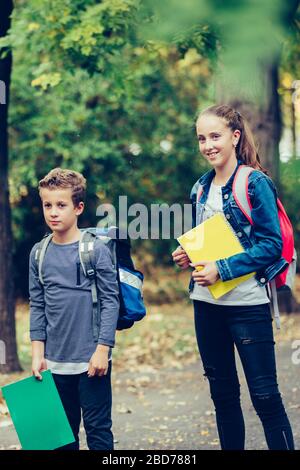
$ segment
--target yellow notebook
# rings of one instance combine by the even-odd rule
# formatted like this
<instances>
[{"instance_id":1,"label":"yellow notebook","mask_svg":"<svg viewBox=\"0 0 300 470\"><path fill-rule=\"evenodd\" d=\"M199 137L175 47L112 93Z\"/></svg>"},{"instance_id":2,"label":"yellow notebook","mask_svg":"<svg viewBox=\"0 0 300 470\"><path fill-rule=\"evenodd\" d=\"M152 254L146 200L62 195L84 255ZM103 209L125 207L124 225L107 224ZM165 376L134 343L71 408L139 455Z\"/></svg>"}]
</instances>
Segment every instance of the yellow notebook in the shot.
<instances>
[{"instance_id":1,"label":"yellow notebook","mask_svg":"<svg viewBox=\"0 0 300 470\"><path fill-rule=\"evenodd\" d=\"M229 223L222 213L218 213L213 216L181 236L177 239L179 243L186 252L193 264L201 261L214 261L232 256L245 251ZM256 273L252 273L227 281L218 280L214 285L208 287L213 297L217 299L230 291L243 282L252 277ZM196 270L201 270L204 268L200 266Z\"/></svg>"}]
</instances>

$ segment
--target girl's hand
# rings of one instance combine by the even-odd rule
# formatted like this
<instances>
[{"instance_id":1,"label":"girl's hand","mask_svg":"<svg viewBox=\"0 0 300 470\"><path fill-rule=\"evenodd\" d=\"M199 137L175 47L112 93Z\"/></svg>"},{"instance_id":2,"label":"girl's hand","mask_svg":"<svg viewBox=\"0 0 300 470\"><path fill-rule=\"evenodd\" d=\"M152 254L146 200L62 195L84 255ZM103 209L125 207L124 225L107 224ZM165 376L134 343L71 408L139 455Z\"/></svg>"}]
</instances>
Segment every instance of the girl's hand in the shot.
<instances>
[{"instance_id":1,"label":"girl's hand","mask_svg":"<svg viewBox=\"0 0 300 470\"><path fill-rule=\"evenodd\" d=\"M213 285L220 277L217 267L216 262L202 261L201 262L195 263L194 264L190 263L190 266L194 267L199 266L203 266L203 270L199 271L195 269L192 274L192 276L194 280L198 285L205 286Z\"/></svg>"},{"instance_id":2,"label":"girl's hand","mask_svg":"<svg viewBox=\"0 0 300 470\"><path fill-rule=\"evenodd\" d=\"M182 269L187 269L190 265L190 260L187 255L184 249L180 246L172 253L173 261Z\"/></svg>"},{"instance_id":3,"label":"girl's hand","mask_svg":"<svg viewBox=\"0 0 300 470\"><path fill-rule=\"evenodd\" d=\"M92 357L91 358L89 364L89 368L87 373L89 378L94 376L96 375L100 376L107 375L108 369L108 357L109 347L104 345L98 345L96 350Z\"/></svg>"}]
</instances>

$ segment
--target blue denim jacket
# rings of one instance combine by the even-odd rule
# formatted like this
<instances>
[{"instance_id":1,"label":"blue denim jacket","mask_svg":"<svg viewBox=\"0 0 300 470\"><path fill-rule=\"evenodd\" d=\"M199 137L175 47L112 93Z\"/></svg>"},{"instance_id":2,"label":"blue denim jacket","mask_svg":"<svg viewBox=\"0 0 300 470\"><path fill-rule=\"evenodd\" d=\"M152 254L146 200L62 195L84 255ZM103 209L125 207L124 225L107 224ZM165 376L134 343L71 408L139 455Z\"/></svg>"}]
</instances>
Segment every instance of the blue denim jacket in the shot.
<instances>
[{"instance_id":1,"label":"blue denim jacket","mask_svg":"<svg viewBox=\"0 0 300 470\"><path fill-rule=\"evenodd\" d=\"M282 251L282 241L276 200L277 196L276 189L271 179L261 171L255 170L249 176L248 192L252 206L251 216L253 220L252 226L236 204L232 191L232 185L236 171L243 162L238 159L236 169L224 187L222 187L223 209L225 216L238 237L245 251L227 258L217 260L216 262L220 277L224 281L232 279L256 271L255 277L259 285L264 286L289 265L281 255ZM212 169L201 177L194 185L191 191L190 197L192 205L193 221L193 228L196 224L196 216L198 215L197 225L201 220L211 183L215 175L216 170ZM199 184L204 188L198 204L196 201ZM190 292L195 282L191 278Z\"/></svg>"}]
</instances>

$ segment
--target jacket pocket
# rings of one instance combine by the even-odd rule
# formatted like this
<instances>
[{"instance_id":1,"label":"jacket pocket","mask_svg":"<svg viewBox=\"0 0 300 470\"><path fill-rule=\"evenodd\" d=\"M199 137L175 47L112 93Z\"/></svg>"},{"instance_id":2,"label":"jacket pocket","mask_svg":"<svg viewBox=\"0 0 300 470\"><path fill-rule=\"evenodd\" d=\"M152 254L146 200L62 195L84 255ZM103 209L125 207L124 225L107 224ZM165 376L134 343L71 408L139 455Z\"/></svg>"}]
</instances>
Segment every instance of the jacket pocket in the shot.
<instances>
[{"instance_id":1,"label":"jacket pocket","mask_svg":"<svg viewBox=\"0 0 300 470\"><path fill-rule=\"evenodd\" d=\"M227 211L231 217L233 216L237 224L239 224L244 230L248 225L249 227L249 232L252 226L242 211L238 206L235 200L232 195L232 198L229 203L229 209L227 206Z\"/></svg>"}]
</instances>

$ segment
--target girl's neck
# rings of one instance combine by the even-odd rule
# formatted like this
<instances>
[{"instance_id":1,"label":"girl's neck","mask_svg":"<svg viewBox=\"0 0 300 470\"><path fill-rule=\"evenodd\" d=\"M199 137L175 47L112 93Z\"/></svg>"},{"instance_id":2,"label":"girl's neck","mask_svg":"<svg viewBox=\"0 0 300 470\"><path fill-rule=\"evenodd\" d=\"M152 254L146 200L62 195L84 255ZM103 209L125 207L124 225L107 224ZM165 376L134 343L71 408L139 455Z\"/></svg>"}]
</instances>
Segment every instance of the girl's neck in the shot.
<instances>
[{"instance_id":1,"label":"girl's neck","mask_svg":"<svg viewBox=\"0 0 300 470\"><path fill-rule=\"evenodd\" d=\"M237 164L237 160L235 159L231 161L228 161L226 165L223 166L225 167L219 167L215 168L215 176L213 180L214 185L222 186L226 185L227 181L229 180L233 173L235 169Z\"/></svg>"}]
</instances>

